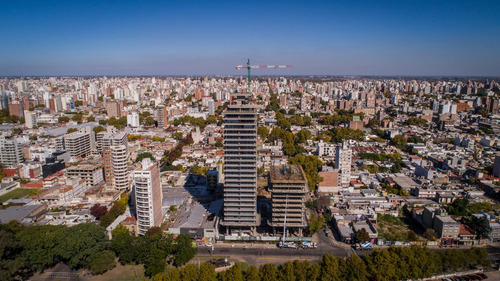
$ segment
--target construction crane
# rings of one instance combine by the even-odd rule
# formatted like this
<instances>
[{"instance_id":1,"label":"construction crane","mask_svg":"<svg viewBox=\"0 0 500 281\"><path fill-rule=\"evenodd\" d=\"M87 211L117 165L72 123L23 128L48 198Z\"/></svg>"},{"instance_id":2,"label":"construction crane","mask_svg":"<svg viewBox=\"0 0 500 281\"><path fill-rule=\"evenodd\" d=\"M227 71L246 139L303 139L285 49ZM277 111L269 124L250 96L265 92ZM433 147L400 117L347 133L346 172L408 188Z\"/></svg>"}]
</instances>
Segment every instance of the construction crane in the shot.
<instances>
[{"instance_id":1,"label":"construction crane","mask_svg":"<svg viewBox=\"0 0 500 281\"><path fill-rule=\"evenodd\" d=\"M249 93L250 91L250 83L251 69L266 68L276 69L281 68L290 68L293 66L289 65L250 65L250 61L248 58L247 64L246 66L242 65L235 66L236 70L243 69L247 69L248 71L248 82L247 89Z\"/></svg>"}]
</instances>

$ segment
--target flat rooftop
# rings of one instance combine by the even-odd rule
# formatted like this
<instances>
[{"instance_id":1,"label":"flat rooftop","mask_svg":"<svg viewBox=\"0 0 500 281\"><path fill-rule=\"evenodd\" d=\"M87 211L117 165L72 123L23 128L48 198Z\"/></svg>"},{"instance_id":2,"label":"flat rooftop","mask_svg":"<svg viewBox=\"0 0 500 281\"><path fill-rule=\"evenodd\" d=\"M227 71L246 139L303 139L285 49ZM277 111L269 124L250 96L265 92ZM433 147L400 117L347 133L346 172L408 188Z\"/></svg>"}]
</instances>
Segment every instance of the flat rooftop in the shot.
<instances>
[{"instance_id":1,"label":"flat rooftop","mask_svg":"<svg viewBox=\"0 0 500 281\"><path fill-rule=\"evenodd\" d=\"M302 183L307 182L306 176L301 166L299 165L282 165L278 166L272 166L270 173L271 182L291 182Z\"/></svg>"}]
</instances>

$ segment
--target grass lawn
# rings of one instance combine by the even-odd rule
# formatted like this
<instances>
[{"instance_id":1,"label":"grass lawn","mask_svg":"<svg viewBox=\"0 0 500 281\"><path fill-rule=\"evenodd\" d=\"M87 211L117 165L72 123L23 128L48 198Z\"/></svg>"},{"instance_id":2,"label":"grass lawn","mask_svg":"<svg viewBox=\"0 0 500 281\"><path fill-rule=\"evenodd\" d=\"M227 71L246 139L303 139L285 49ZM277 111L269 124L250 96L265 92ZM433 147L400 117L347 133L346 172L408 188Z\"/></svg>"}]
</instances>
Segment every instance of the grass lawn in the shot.
<instances>
[{"instance_id":1,"label":"grass lawn","mask_svg":"<svg viewBox=\"0 0 500 281\"><path fill-rule=\"evenodd\" d=\"M242 270L242 271L246 271L247 270L249 266L248 263L244 262L237 262L239 261L235 262L235 264L239 264Z\"/></svg>"},{"instance_id":2,"label":"grass lawn","mask_svg":"<svg viewBox=\"0 0 500 281\"><path fill-rule=\"evenodd\" d=\"M137 280L139 281L145 279L144 270L144 265L122 265L118 263L115 268L101 275L92 276L89 280L96 281L105 281L120 280L129 281Z\"/></svg>"},{"instance_id":3,"label":"grass lawn","mask_svg":"<svg viewBox=\"0 0 500 281\"><path fill-rule=\"evenodd\" d=\"M0 204L1 204L10 199L20 199L25 197L29 195L32 196L33 196L40 193L40 190L36 189L27 189L17 188L1 196L0 197Z\"/></svg>"}]
</instances>

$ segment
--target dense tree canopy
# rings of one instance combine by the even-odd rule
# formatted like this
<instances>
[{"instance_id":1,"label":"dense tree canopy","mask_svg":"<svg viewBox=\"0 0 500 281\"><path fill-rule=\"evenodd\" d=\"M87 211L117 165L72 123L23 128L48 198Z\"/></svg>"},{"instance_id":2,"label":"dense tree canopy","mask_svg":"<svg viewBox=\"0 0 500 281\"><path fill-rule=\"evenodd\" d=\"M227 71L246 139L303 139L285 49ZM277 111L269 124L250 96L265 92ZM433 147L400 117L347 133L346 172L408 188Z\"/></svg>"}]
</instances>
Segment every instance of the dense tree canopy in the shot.
<instances>
[{"instance_id":1,"label":"dense tree canopy","mask_svg":"<svg viewBox=\"0 0 500 281\"><path fill-rule=\"evenodd\" d=\"M319 175L318 172L322 165L321 161L318 157L311 155L306 156L298 155L289 159L289 163L292 164L301 165L306 175L308 181L308 185L311 191L315 190L317 184L323 180Z\"/></svg>"}]
</instances>

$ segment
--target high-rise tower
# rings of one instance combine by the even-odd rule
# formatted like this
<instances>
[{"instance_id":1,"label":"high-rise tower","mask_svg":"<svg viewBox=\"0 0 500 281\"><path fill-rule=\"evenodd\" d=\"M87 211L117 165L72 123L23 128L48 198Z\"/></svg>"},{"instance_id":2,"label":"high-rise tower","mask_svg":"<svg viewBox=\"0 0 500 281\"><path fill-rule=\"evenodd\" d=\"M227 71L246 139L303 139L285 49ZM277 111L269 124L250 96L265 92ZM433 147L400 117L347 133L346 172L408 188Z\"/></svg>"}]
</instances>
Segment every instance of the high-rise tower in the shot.
<instances>
[{"instance_id":1,"label":"high-rise tower","mask_svg":"<svg viewBox=\"0 0 500 281\"><path fill-rule=\"evenodd\" d=\"M135 192L135 196L138 226L138 231L140 235L144 235L150 227L160 226L162 219L162 192L160 180L160 175L158 166L156 163L152 163L148 157L142 160L142 167L134 171L133 180Z\"/></svg>"},{"instance_id":2,"label":"high-rise tower","mask_svg":"<svg viewBox=\"0 0 500 281\"><path fill-rule=\"evenodd\" d=\"M339 185L344 186L344 187L349 186L350 182L351 171L352 151L347 141L345 141L341 145L336 146L335 163L335 169L339 169Z\"/></svg>"},{"instance_id":3,"label":"high-rise tower","mask_svg":"<svg viewBox=\"0 0 500 281\"><path fill-rule=\"evenodd\" d=\"M228 234L233 230L236 232L254 232L256 227L260 221L257 215L257 152L256 148L257 144L257 110L255 106L251 104L251 93L234 93L231 97L231 101L224 115L224 160L225 164L224 169L225 174L224 193L224 214L222 225L226 226L226 231Z\"/></svg>"}]
</instances>

